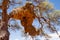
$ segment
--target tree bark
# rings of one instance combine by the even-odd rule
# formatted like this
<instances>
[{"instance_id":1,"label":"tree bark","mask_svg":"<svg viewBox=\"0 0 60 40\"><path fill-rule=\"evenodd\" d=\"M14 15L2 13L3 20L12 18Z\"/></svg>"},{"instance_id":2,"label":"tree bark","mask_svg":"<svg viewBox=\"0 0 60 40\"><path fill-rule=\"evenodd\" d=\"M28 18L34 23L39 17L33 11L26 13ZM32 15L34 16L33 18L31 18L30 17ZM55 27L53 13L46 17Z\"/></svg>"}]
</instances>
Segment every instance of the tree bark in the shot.
<instances>
[{"instance_id":1,"label":"tree bark","mask_svg":"<svg viewBox=\"0 0 60 40\"><path fill-rule=\"evenodd\" d=\"M7 27L8 23L8 18L7 11L7 7L9 0L3 0L2 5L2 21L4 22L3 25L0 30L2 35L5 35L1 37L0 40L9 40L9 36L8 25Z\"/></svg>"}]
</instances>

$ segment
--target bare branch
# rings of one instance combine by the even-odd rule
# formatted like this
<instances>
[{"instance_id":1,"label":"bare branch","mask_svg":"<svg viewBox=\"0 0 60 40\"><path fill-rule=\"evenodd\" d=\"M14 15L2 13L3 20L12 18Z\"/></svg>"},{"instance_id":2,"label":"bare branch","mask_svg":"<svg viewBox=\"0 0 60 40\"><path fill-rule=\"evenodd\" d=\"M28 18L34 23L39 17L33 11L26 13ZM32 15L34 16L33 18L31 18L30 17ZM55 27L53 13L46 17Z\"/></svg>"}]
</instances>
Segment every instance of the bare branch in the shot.
<instances>
[{"instance_id":1,"label":"bare branch","mask_svg":"<svg viewBox=\"0 0 60 40\"><path fill-rule=\"evenodd\" d=\"M11 0L13 1L9 1L10 5L19 4L23 3L22 2L22 1L15 2L15 0Z\"/></svg>"}]
</instances>

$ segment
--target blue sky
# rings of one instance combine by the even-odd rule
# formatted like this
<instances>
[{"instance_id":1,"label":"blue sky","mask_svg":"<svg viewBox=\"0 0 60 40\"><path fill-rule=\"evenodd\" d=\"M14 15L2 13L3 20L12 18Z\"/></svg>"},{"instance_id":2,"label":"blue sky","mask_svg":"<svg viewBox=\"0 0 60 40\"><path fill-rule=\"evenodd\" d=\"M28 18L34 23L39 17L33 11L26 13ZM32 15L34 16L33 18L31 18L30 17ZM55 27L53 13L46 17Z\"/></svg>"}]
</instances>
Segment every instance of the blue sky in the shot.
<instances>
[{"instance_id":1,"label":"blue sky","mask_svg":"<svg viewBox=\"0 0 60 40\"><path fill-rule=\"evenodd\" d=\"M49 0L52 4L53 2L53 4L55 8L55 9L60 10L60 0Z\"/></svg>"}]
</instances>

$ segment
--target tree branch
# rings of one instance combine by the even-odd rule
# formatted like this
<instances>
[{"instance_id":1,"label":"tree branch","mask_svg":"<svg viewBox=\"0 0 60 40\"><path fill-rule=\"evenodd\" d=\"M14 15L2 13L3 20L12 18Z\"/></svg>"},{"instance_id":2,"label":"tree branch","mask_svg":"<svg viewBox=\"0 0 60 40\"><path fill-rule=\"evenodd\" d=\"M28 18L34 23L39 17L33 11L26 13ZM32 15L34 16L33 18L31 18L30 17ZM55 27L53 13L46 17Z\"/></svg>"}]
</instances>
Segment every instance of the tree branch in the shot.
<instances>
[{"instance_id":1,"label":"tree branch","mask_svg":"<svg viewBox=\"0 0 60 40\"><path fill-rule=\"evenodd\" d=\"M0 6L0 9L2 9L2 6Z\"/></svg>"}]
</instances>

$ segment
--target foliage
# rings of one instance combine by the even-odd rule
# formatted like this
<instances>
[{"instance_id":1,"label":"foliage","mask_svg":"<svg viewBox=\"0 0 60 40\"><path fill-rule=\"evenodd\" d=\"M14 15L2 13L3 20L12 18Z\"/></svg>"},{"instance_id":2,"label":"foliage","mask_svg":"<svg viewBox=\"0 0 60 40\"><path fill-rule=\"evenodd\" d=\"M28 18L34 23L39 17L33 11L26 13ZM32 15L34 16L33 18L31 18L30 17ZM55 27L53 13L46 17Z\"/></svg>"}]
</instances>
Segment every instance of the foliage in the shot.
<instances>
[{"instance_id":1,"label":"foliage","mask_svg":"<svg viewBox=\"0 0 60 40\"><path fill-rule=\"evenodd\" d=\"M47 15L50 15L47 17L49 17L51 21L53 21L57 23L60 22L58 20L60 17L60 10L55 10Z\"/></svg>"}]
</instances>

